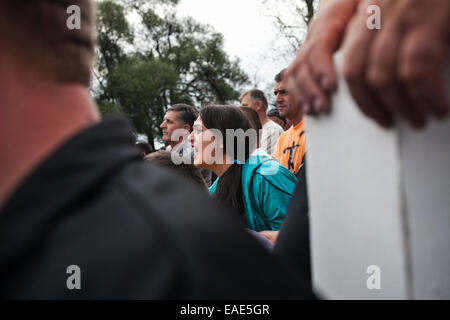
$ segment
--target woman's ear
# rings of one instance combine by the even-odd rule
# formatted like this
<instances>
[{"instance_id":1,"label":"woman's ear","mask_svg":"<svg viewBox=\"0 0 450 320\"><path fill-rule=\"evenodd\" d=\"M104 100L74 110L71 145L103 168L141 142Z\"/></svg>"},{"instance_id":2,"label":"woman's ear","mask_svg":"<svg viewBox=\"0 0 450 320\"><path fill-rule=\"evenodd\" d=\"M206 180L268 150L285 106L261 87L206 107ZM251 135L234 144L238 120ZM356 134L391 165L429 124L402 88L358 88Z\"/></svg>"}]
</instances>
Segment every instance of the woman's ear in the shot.
<instances>
[{"instance_id":1,"label":"woman's ear","mask_svg":"<svg viewBox=\"0 0 450 320\"><path fill-rule=\"evenodd\" d=\"M254 104L256 105L256 109L259 111L261 111L262 107L262 102L260 101L258 101Z\"/></svg>"}]
</instances>

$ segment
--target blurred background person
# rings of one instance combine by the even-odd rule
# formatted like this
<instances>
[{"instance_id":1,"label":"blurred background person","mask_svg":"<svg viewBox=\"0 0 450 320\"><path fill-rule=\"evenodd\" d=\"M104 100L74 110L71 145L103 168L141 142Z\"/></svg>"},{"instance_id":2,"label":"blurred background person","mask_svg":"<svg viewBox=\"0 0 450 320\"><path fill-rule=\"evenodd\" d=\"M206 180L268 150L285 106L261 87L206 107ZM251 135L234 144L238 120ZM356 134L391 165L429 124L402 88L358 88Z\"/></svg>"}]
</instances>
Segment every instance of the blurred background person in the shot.
<instances>
[{"instance_id":1,"label":"blurred background person","mask_svg":"<svg viewBox=\"0 0 450 320\"><path fill-rule=\"evenodd\" d=\"M271 108L267 113L268 118L275 122L282 127L284 131L288 130L292 124L291 123L290 121L285 118L281 117L277 108Z\"/></svg>"},{"instance_id":2,"label":"blurred background person","mask_svg":"<svg viewBox=\"0 0 450 320\"><path fill-rule=\"evenodd\" d=\"M249 121L252 128L253 129L255 130L257 138L257 143L255 151L251 154L253 155L256 153L260 154L262 153L267 155L266 151L265 150L261 148L261 142L260 144L262 126L257 113L252 109L248 107L240 107L239 109Z\"/></svg>"},{"instance_id":3,"label":"blurred background person","mask_svg":"<svg viewBox=\"0 0 450 320\"><path fill-rule=\"evenodd\" d=\"M275 146L280 135L284 132L283 128L273 121L269 119L267 115L268 103L267 99L263 91L256 89L251 90L243 93L240 97L241 105L253 109L257 114L261 123L262 127L262 133L260 139L261 144L261 148L267 152L267 154L272 154L274 150Z\"/></svg>"},{"instance_id":4,"label":"blurred background person","mask_svg":"<svg viewBox=\"0 0 450 320\"><path fill-rule=\"evenodd\" d=\"M143 158L148 155L154 152L154 150L152 146L148 143L144 141L139 141L141 142L137 142L136 145L140 150Z\"/></svg>"}]
</instances>

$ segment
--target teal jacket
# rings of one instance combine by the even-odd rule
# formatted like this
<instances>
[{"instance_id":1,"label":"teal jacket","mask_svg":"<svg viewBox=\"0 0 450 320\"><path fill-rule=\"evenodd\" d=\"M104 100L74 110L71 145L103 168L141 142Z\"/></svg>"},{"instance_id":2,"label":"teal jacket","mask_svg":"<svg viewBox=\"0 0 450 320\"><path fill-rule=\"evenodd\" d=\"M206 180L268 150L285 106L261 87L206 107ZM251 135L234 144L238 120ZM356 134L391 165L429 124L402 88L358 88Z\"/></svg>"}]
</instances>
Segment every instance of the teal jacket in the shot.
<instances>
[{"instance_id":1,"label":"teal jacket","mask_svg":"<svg viewBox=\"0 0 450 320\"><path fill-rule=\"evenodd\" d=\"M242 167L242 179L243 199L245 210L245 214L248 228L257 232L267 230L280 230L283 221L293 194L297 180L296 176L283 166L277 161L271 157L263 155L251 156ZM215 193L219 179L218 178L209 189L211 196Z\"/></svg>"}]
</instances>

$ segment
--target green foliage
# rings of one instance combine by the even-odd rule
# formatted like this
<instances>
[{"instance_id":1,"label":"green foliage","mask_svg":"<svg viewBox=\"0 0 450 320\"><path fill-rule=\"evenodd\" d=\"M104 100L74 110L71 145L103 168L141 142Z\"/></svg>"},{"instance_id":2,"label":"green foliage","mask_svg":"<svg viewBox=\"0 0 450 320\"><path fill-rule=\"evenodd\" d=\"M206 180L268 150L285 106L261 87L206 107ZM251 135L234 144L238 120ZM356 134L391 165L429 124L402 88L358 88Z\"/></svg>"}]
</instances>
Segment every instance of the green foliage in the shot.
<instances>
[{"instance_id":1,"label":"green foliage","mask_svg":"<svg viewBox=\"0 0 450 320\"><path fill-rule=\"evenodd\" d=\"M166 63L153 59L143 59L139 57L135 58L129 58L115 69L109 77L108 95L119 101L124 113L132 120L138 132L145 133L149 138L154 136L154 134L162 120L164 111L162 107L168 105L169 95L168 88L174 88L178 81L178 76L172 66Z\"/></svg>"},{"instance_id":2,"label":"green foliage","mask_svg":"<svg viewBox=\"0 0 450 320\"><path fill-rule=\"evenodd\" d=\"M124 55L122 47L125 43L131 43L133 40L133 35L131 30L125 17L124 9L122 6L111 1L103 1L98 4L98 36L99 48L101 55L100 71L104 71L106 70L111 71L116 65L120 63Z\"/></svg>"},{"instance_id":3,"label":"green foliage","mask_svg":"<svg viewBox=\"0 0 450 320\"><path fill-rule=\"evenodd\" d=\"M147 134L150 142L159 134L159 125L168 106L178 103L187 103L199 106L205 102L229 103L238 99L240 87L246 84L248 79L239 66L239 61L231 61L223 49L223 37L207 26L201 25L190 18L182 19L176 18L175 7L179 0L155 0L151 1L129 0L116 1L105 0L98 3L99 57L93 90L103 114L122 113L132 120L138 132ZM141 20L131 25L126 19L127 13Z\"/></svg>"},{"instance_id":4,"label":"green foliage","mask_svg":"<svg viewBox=\"0 0 450 320\"><path fill-rule=\"evenodd\" d=\"M123 113L121 109L120 105L117 104L113 102L108 101L104 101L97 99L97 103L99 107L101 113L105 116L116 115L121 114Z\"/></svg>"}]
</instances>

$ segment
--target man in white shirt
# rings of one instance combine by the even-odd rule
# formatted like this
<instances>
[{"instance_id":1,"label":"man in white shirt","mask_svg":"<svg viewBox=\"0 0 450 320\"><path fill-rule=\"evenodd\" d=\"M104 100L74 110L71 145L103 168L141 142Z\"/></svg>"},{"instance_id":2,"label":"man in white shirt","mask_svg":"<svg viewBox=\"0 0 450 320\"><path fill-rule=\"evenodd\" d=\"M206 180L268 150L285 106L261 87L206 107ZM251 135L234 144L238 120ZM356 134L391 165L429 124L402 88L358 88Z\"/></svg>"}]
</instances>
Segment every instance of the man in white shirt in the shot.
<instances>
[{"instance_id":1,"label":"man in white shirt","mask_svg":"<svg viewBox=\"0 0 450 320\"><path fill-rule=\"evenodd\" d=\"M251 108L257 112L262 125L261 144L261 148L265 150L268 154L272 154L274 150L275 146L280 135L284 132L283 128L268 118L266 113L268 108L268 103L264 93L260 90L256 89L251 90L243 93L240 98L241 104L243 106Z\"/></svg>"}]
</instances>

